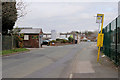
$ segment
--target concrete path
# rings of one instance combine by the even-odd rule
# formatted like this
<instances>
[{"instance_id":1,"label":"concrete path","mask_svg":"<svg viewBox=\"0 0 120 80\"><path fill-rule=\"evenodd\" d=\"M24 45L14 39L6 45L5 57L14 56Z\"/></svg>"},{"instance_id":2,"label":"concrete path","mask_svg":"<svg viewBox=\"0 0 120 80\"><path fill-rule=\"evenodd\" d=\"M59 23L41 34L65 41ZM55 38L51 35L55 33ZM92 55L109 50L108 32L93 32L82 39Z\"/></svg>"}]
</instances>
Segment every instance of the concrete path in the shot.
<instances>
[{"instance_id":1,"label":"concrete path","mask_svg":"<svg viewBox=\"0 0 120 80\"><path fill-rule=\"evenodd\" d=\"M111 78L115 79L113 78L118 78L118 69L114 64L113 62L108 59L108 57L104 56L106 57L102 57L102 55L100 55L100 59L98 64L97 59L97 47L95 43L94 44L90 44L92 45L85 47L81 52L80 50L80 54L77 54L75 59L73 63L73 70L72 74L71 74L73 78Z\"/></svg>"}]
</instances>

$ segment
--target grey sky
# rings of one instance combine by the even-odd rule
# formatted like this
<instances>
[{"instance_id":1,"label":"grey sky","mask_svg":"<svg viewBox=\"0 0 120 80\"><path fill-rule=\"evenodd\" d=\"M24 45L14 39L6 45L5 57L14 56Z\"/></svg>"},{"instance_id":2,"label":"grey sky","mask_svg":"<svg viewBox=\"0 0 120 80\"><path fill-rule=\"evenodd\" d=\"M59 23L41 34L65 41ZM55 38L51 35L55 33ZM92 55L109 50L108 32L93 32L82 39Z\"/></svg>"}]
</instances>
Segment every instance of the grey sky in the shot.
<instances>
[{"instance_id":1,"label":"grey sky","mask_svg":"<svg viewBox=\"0 0 120 80\"><path fill-rule=\"evenodd\" d=\"M94 22L96 22L96 18L93 16L96 16L97 13L101 13L105 14L104 26L108 24L110 22L117 17L118 13L118 3L116 2L27 2L27 8L26 6L27 15L22 18L21 18L17 21L15 26L22 27L37 27L42 28L44 32L49 32L53 29L57 30L59 32L65 32L77 30L78 31L93 30L97 30L98 28L98 24Z\"/></svg>"}]
</instances>

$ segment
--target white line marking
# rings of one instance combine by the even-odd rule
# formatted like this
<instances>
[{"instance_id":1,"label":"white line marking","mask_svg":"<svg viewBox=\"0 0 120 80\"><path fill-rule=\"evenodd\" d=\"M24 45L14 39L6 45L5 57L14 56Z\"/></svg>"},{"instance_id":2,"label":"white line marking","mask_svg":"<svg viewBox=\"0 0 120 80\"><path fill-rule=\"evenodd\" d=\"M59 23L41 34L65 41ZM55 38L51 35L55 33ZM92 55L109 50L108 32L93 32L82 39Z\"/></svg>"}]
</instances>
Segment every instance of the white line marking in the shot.
<instances>
[{"instance_id":1,"label":"white line marking","mask_svg":"<svg viewBox=\"0 0 120 80\"><path fill-rule=\"evenodd\" d=\"M73 76L73 74L70 74L69 78L72 78Z\"/></svg>"}]
</instances>

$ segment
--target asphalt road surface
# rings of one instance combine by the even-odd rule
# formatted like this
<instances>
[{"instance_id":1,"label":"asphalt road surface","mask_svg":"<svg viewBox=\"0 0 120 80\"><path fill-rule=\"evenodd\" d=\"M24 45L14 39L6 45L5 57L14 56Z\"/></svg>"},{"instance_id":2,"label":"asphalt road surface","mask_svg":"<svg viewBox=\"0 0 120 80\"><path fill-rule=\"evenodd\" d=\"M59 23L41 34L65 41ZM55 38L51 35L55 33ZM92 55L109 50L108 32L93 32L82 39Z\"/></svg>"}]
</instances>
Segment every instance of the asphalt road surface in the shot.
<instances>
[{"instance_id":1,"label":"asphalt road surface","mask_svg":"<svg viewBox=\"0 0 120 80\"><path fill-rule=\"evenodd\" d=\"M101 66L105 64L99 64L98 64L96 60L97 58L97 48L96 43L92 42L86 42L82 43L73 45L69 45L53 47L46 47L35 49L33 49L29 52L17 54L9 56L3 57L2 70L3 70L2 74L3 78L73 78L85 77L90 78L90 77L95 78L101 77L102 78L114 78L118 77L117 70L113 68L111 64L105 65L107 66ZM108 63L110 62L108 62L104 63Z\"/></svg>"}]
</instances>

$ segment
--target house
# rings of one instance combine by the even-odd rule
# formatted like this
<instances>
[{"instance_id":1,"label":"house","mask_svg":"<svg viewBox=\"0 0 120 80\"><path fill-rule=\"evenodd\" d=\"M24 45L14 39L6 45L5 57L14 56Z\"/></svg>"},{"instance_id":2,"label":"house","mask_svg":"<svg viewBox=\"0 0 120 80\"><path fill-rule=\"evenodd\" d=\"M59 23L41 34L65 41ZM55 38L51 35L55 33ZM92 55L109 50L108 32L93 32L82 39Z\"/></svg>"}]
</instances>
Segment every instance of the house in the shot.
<instances>
[{"instance_id":1,"label":"house","mask_svg":"<svg viewBox=\"0 0 120 80\"><path fill-rule=\"evenodd\" d=\"M41 37L43 33L41 28L32 28L30 29L22 29L19 33L19 34L23 34L24 36L23 40L24 38L23 43L24 47L29 48L39 48L41 43L42 43L42 38Z\"/></svg>"},{"instance_id":2,"label":"house","mask_svg":"<svg viewBox=\"0 0 120 80\"><path fill-rule=\"evenodd\" d=\"M88 39L94 42L96 41L97 37L97 35L95 34L90 34L92 35L88 35L87 38Z\"/></svg>"},{"instance_id":3,"label":"house","mask_svg":"<svg viewBox=\"0 0 120 80\"><path fill-rule=\"evenodd\" d=\"M80 41L87 41L88 40L86 35L85 34L81 34L80 37Z\"/></svg>"},{"instance_id":4,"label":"house","mask_svg":"<svg viewBox=\"0 0 120 80\"><path fill-rule=\"evenodd\" d=\"M97 38L97 35L94 33L89 35L81 34L80 37L81 37L80 40L82 41L86 41L91 40L89 41L95 42Z\"/></svg>"},{"instance_id":5,"label":"house","mask_svg":"<svg viewBox=\"0 0 120 80\"><path fill-rule=\"evenodd\" d=\"M89 40L85 37L81 37L81 41L87 41Z\"/></svg>"}]
</instances>

